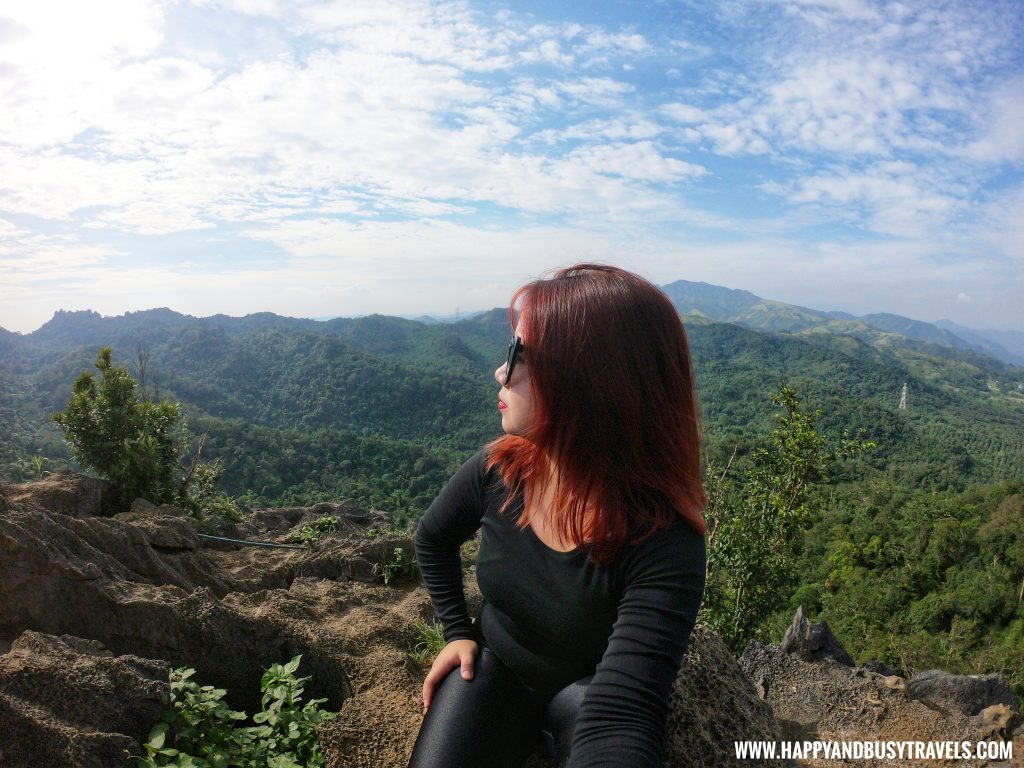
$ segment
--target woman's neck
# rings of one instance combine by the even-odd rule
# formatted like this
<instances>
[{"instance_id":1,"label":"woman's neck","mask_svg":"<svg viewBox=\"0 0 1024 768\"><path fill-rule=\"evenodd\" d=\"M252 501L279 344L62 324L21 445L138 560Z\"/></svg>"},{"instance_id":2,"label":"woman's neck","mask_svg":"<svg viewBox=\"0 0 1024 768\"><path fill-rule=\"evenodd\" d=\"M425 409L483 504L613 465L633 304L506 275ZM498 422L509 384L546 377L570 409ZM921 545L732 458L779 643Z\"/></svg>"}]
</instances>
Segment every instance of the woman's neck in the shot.
<instances>
[{"instance_id":1,"label":"woman's neck","mask_svg":"<svg viewBox=\"0 0 1024 768\"><path fill-rule=\"evenodd\" d=\"M549 473L544 479L527 484L524 495L524 524L530 526L541 540L549 547L561 551L572 551L577 545L570 539L563 537L558 529L555 511L555 501L559 490L560 476L556 462L548 460ZM590 541L589 532L585 536L585 541ZM589 527L585 521L585 531L589 531Z\"/></svg>"}]
</instances>

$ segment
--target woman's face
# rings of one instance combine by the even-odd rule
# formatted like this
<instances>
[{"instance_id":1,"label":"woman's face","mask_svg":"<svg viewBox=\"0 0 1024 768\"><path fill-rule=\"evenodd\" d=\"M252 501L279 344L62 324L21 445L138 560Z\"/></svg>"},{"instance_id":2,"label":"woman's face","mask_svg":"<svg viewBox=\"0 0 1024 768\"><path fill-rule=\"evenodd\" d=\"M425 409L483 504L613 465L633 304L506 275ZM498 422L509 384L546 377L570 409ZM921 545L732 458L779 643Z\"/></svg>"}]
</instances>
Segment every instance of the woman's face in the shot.
<instances>
[{"instance_id":1,"label":"woman's face","mask_svg":"<svg viewBox=\"0 0 1024 768\"><path fill-rule=\"evenodd\" d=\"M502 386L498 394L498 408L501 415L502 427L507 434L525 436L535 421L535 409L529 375L528 356L529 342L522 334L522 323L516 326L515 333L523 339L524 356L514 367L512 375L507 384L503 384L505 380L506 362L495 371L495 378Z\"/></svg>"}]
</instances>

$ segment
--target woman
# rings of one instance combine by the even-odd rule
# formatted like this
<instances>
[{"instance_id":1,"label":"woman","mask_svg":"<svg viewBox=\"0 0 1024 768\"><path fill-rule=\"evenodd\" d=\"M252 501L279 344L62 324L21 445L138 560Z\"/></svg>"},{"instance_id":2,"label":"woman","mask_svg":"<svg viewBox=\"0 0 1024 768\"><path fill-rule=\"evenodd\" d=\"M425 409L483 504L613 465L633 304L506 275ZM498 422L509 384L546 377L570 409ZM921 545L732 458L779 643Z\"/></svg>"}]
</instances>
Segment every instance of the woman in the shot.
<instances>
[{"instance_id":1,"label":"woman","mask_svg":"<svg viewBox=\"0 0 1024 768\"><path fill-rule=\"evenodd\" d=\"M514 295L509 315L515 330L506 361L496 372L503 435L463 465L422 518L416 532L417 558L447 641L422 686L425 715L410 768L521 766L544 732L560 766L659 766L670 692L695 622L704 587L705 550L697 407L688 344L678 313L662 291L636 275L610 266L579 264L524 286ZM475 623L470 620L463 593L459 546L482 528L476 573L484 604Z\"/></svg>"}]
</instances>

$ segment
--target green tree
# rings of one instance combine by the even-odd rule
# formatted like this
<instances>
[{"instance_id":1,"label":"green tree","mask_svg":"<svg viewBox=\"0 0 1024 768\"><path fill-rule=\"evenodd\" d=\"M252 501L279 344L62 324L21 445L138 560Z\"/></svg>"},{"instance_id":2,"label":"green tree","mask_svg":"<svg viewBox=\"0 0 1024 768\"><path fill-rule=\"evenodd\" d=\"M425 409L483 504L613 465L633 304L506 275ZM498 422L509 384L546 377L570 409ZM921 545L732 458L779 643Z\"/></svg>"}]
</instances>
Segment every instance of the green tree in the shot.
<instances>
[{"instance_id":1,"label":"green tree","mask_svg":"<svg viewBox=\"0 0 1024 768\"><path fill-rule=\"evenodd\" d=\"M831 464L874 447L874 443L845 436L836 450L826 450L826 439L814 429L814 416L801 412L795 391L784 385L772 400L783 411L775 415L776 426L763 446L753 450L742 482L736 479L732 460L723 468L709 461L704 472L709 501L705 514L709 529L709 557L703 621L717 632L735 654L752 638L762 633L766 619L783 604L796 579L794 571L801 533L811 525L821 507L815 491Z\"/></svg>"},{"instance_id":2,"label":"green tree","mask_svg":"<svg viewBox=\"0 0 1024 768\"><path fill-rule=\"evenodd\" d=\"M180 467L173 432L179 420L177 403L139 400L134 380L127 370L112 363L111 348L102 348L94 364L100 373L99 382L90 372L84 372L75 382L72 395L64 411L56 413L53 418L61 428L74 456L82 466L100 474L110 482L114 508L124 509L136 498L141 497L157 504L177 502L180 495Z\"/></svg>"},{"instance_id":3,"label":"green tree","mask_svg":"<svg viewBox=\"0 0 1024 768\"><path fill-rule=\"evenodd\" d=\"M74 456L82 466L104 476L111 484L110 509L126 510L136 498L143 498L155 504L168 503L179 505L201 520L207 510L229 519L237 517L237 507L231 499L216 489L223 470L223 462L203 463L200 459L205 436L201 437L194 453L190 456L190 437L187 422L181 423L178 403L156 402L138 396L135 380L125 368L113 364L111 348L102 348L94 365L100 372L100 380L86 371L75 382L72 395L65 410L54 415Z\"/></svg>"}]
</instances>

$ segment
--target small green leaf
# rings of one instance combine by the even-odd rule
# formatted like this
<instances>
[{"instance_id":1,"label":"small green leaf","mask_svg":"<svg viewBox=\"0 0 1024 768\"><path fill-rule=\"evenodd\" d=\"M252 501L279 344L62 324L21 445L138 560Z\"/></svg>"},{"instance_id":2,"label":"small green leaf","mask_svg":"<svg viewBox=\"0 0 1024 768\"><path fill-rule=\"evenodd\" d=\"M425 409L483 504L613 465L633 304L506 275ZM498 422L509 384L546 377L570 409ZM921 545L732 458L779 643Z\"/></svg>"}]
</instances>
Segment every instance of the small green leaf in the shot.
<instances>
[{"instance_id":1,"label":"small green leaf","mask_svg":"<svg viewBox=\"0 0 1024 768\"><path fill-rule=\"evenodd\" d=\"M163 746L169 726L167 723L158 723L149 733L147 744L157 750L159 750Z\"/></svg>"}]
</instances>

